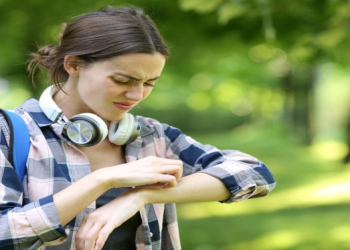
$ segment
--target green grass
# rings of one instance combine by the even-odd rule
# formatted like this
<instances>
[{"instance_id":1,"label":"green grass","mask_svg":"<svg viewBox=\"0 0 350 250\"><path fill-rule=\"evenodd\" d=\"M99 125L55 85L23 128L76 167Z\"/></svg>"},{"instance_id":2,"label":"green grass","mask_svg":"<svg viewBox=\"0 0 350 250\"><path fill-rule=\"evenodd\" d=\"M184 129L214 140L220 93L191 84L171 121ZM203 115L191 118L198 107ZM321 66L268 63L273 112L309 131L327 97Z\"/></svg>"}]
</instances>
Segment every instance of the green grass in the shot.
<instances>
[{"instance_id":1,"label":"green grass","mask_svg":"<svg viewBox=\"0 0 350 250\"><path fill-rule=\"evenodd\" d=\"M185 219L180 219L180 226L182 243L184 249L201 249L230 250L237 249L241 250L274 249L337 249L350 249L349 203L342 203L344 204L329 205L300 208L284 209L272 212L262 212L245 215L215 217L211 217L193 220Z\"/></svg>"},{"instance_id":2,"label":"green grass","mask_svg":"<svg viewBox=\"0 0 350 250\"><path fill-rule=\"evenodd\" d=\"M267 164L276 178L277 186L267 197L249 200L234 204L204 203L178 204L181 241L184 250L254 250L291 249L304 250L333 249L337 250L350 249L350 166L344 164L338 159L329 160L328 152L315 153L312 147L301 146L294 138L285 135L284 131L274 129L266 129L262 130L246 127L236 130L232 133L227 133L192 136L199 141L212 144L220 148L233 148L253 155Z\"/></svg>"}]
</instances>

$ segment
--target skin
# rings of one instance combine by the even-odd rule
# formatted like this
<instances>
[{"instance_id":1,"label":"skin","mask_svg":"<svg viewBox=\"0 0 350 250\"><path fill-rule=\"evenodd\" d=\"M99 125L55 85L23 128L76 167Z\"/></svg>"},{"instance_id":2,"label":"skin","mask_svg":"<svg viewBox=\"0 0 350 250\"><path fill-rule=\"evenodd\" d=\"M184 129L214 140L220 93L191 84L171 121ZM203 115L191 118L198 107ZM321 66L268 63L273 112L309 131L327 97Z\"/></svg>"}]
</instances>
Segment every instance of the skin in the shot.
<instances>
[{"instance_id":1,"label":"skin","mask_svg":"<svg viewBox=\"0 0 350 250\"><path fill-rule=\"evenodd\" d=\"M170 203L225 200L230 196L229 192L220 180L207 174L198 173L182 178L182 162L178 160L172 160L151 156L134 162L126 163L122 147L112 144L107 139L99 144L88 148L79 148L89 160L92 172L67 188L54 195L54 200L62 225L65 225L107 190L116 187L124 187L143 186L139 188L131 189L102 207L85 216L81 225L76 234L76 250L101 249L109 235L112 231L140 210L144 205L154 203ZM64 66L69 76L64 86L64 90L67 94L61 91L55 94L54 100L68 118L80 113L88 112L96 114L102 118L108 125L110 121L122 119L126 112L147 97L151 93L154 83L160 76L165 64L165 57L159 53L153 54L128 54L87 65L72 56L66 56Z\"/></svg>"}]
</instances>

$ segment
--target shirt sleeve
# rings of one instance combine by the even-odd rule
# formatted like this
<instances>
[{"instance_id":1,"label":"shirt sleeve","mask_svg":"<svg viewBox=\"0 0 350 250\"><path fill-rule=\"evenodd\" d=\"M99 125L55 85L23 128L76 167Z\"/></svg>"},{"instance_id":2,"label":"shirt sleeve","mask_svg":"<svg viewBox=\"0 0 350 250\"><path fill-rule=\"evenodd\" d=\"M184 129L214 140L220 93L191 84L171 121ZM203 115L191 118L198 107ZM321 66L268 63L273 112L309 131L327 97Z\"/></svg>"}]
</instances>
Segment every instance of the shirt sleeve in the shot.
<instances>
[{"instance_id":1,"label":"shirt sleeve","mask_svg":"<svg viewBox=\"0 0 350 250\"><path fill-rule=\"evenodd\" d=\"M0 203L0 249L37 249L44 245L54 245L59 244L66 240L67 235L64 228L60 224L58 214L51 195L36 201L23 205L23 185L26 181L26 179L21 183L15 170L8 160L8 155L9 129L4 118L0 113Z\"/></svg>"},{"instance_id":2,"label":"shirt sleeve","mask_svg":"<svg viewBox=\"0 0 350 250\"><path fill-rule=\"evenodd\" d=\"M237 202L250 198L254 198L266 196L276 185L275 179L266 165L254 157L236 150L220 150L211 145L204 145L196 141L183 133L178 129L166 124L159 124L153 121L154 128L159 138L164 137L167 148L166 153L166 158L180 159L183 163L183 174L184 176L199 172L208 174L218 178L222 181L231 194L230 198L222 202L226 203Z\"/></svg>"}]
</instances>

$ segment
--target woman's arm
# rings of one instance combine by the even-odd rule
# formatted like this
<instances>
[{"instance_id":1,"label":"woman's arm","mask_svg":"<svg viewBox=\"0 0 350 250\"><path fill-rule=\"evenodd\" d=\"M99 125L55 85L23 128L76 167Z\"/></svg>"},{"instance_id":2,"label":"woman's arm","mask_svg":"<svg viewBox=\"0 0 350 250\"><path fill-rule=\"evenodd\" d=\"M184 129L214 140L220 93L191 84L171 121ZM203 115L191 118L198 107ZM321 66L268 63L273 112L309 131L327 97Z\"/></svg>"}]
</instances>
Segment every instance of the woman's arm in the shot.
<instances>
[{"instance_id":1,"label":"woman's arm","mask_svg":"<svg viewBox=\"0 0 350 250\"><path fill-rule=\"evenodd\" d=\"M188 202L211 201L219 201L229 199L230 193L222 182L218 178L202 173L197 173L192 175L184 177L179 181L177 187L163 188L150 188L147 186L131 189L107 204L84 217L84 219L76 235L76 246L78 250L85 249L92 249L97 250L102 248L106 240L111 232L136 213L146 204L155 203L173 203Z\"/></svg>"},{"instance_id":2,"label":"woman's arm","mask_svg":"<svg viewBox=\"0 0 350 250\"><path fill-rule=\"evenodd\" d=\"M184 177L179 181L177 186L173 188L162 188L164 189L157 188L149 188L145 187L139 188L134 191L136 195L141 197L145 204L162 203L174 203L193 202L216 201L223 201L229 199L230 193L225 186L222 181L217 178L207 174L203 173L195 173L195 174Z\"/></svg>"},{"instance_id":3,"label":"woman's arm","mask_svg":"<svg viewBox=\"0 0 350 250\"><path fill-rule=\"evenodd\" d=\"M57 209L62 226L66 224L87 207L106 191L111 188L126 187L145 185L150 185L160 183L166 183L170 186L176 186L182 175L182 162L178 160L173 160L154 157L149 157L129 163L111 167L103 168L93 172L53 196L55 205Z\"/></svg>"},{"instance_id":4,"label":"woman's arm","mask_svg":"<svg viewBox=\"0 0 350 250\"><path fill-rule=\"evenodd\" d=\"M199 172L208 174L221 180L231 195L228 199L223 202L227 203L241 201L252 197L256 198L266 196L275 186L275 180L272 174L266 165L256 158L248 154L233 149L221 150L212 145L205 145L200 143L183 133L178 129L166 124L161 124L157 121L152 119L145 120L152 125L157 133L158 141L164 141L161 143L154 143L156 152L162 152L158 145L167 145L164 157L172 159L178 159L183 162L184 176L188 176Z\"/></svg>"},{"instance_id":5,"label":"woman's arm","mask_svg":"<svg viewBox=\"0 0 350 250\"><path fill-rule=\"evenodd\" d=\"M105 242L111 232L132 216L146 204L165 203L199 202L204 201L222 201L227 202L240 201L252 197L257 197L266 195L275 185L274 179L264 164L258 164L238 163L235 161L227 161L227 162L211 167L209 171L204 170L184 177L179 181L177 186L168 188L151 188L147 186L137 188L129 190L119 197L93 212L84 218L83 222L78 231L76 237L76 246L78 250L83 249L102 249Z\"/></svg>"}]
</instances>

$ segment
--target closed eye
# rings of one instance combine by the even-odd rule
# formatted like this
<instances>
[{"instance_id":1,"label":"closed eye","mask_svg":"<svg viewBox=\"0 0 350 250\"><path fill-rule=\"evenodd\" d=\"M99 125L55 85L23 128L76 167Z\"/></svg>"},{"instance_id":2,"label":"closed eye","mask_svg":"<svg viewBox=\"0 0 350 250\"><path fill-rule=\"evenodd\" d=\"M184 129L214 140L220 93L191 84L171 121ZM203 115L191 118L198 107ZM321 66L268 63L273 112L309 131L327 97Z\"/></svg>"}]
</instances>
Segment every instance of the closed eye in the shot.
<instances>
[{"instance_id":1,"label":"closed eye","mask_svg":"<svg viewBox=\"0 0 350 250\"><path fill-rule=\"evenodd\" d=\"M141 80L128 79L130 80L122 81L117 79L113 77L111 77L111 80L117 84L122 85L128 85L133 83L137 84L136 82ZM155 86L155 82L158 78L156 79L150 79L151 82L152 82L154 83L145 82L143 84L148 87L153 87Z\"/></svg>"},{"instance_id":2,"label":"closed eye","mask_svg":"<svg viewBox=\"0 0 350 250\"><path fill-rule=\"evenodd\" d=\"M124 81L120 81L116 79L112 78L113 81L118 84L122 85L126 85L130 84L131 80Z\"/></svg>"},{"instance_id":3,"label":"closed eye","mask_svg":"<svg viewBox=\"0 0 350 250\"><path fill-rule=\"evenodd\" d=\"M156 85L153 83L154 84L145 82L144 85L146 85L148 87L154 87Z\"/></svg>"}]
</instances>

